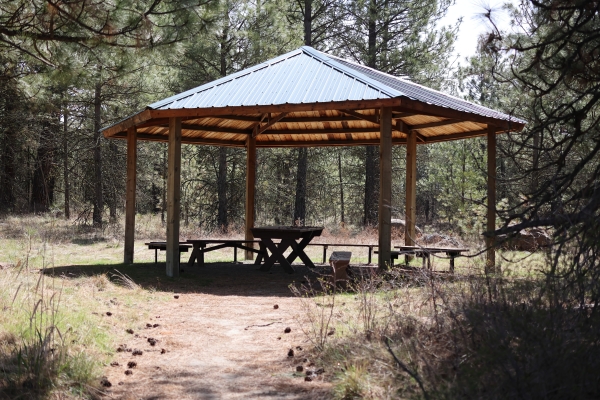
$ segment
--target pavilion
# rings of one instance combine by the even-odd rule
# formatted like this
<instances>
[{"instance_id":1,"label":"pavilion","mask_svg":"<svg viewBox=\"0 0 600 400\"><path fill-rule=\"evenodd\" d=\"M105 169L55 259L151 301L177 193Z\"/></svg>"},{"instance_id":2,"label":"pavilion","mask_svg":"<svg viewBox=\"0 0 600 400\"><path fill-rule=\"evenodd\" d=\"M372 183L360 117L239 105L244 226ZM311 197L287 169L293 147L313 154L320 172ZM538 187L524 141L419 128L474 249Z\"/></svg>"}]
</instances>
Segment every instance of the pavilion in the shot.
<instances>
[{"instance_id":1,"label":"pavilion","mask_svg":"<svg viewBox=\"0 0 600 400\"><path fill-rule=\"evenodd\" d=\"M414 245L416 209L416 145L483 136L487 137L488 164L487 231L495 230L496 198L496 134L523 130L525 122L516 118L334 56L305 46L255 66L149 105L144 110L102 130L106 138L127 139L127 184L124 263L133 263L135 212L137 140L168 142L167 223L167 276L179 275L179 235L181 143L247 148L245 227L246 240L252 239L251 229L254 225L254 206L256 149L262 147L298 147L379 145L380 151L379 247L379 266L384 267L390 261L391 241L391 203L392 145L406 145L406 245ZM495 264L494 239L488 239L487 266L493 271Z\"/></svg>"}]
</instances>

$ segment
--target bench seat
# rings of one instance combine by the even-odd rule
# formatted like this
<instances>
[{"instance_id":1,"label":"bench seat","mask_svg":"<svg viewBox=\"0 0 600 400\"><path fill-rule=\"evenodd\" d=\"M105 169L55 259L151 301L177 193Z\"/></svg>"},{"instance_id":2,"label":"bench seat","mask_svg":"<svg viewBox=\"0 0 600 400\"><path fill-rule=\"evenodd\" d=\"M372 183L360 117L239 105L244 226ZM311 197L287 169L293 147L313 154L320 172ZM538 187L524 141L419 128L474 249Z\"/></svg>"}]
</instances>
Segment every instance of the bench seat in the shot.
<instances>
[{"instance_id":1,"label":"bench seat","mask_svg":"<svg viewBox=\"0 0 600 400\"><path fill-rule=\"evenodd\" d=\"M226 239L191 239L186 242L189 245L194 246L188 262L188 267L192 267L197 262L200 267L204 267L204 254L208 252L230 247L234 248L234 262L237 262L237 250L240 249L258 254L257 261L259 263L266 254L266 250L263 249L260 240ZM259 244L260 249L255 249L253 244Z\"/></svg>"},{"instance_id":2,"label":"bench seat","mask_svg":"<svg viewBox=\"0 0 600 400\"><path fill-rule=\"evenodd\" d=\"M149 250L154 250L155 252L155 264L157 264L157 255L159 250L162 251L166 251L166 249L167 243L163 241L156 241L154 242L149 242L145 243ZM193 246L184 242L180 242L179 245L179 253L186 252Z\"/></svg>"}]
</instances>

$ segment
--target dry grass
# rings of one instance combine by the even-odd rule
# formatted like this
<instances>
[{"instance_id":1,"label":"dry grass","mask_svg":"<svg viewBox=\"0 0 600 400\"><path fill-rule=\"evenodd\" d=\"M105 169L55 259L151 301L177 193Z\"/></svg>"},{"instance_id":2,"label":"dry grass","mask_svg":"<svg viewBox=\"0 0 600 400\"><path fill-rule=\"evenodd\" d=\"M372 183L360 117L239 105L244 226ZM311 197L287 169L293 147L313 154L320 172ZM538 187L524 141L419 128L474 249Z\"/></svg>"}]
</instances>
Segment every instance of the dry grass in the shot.
<instances>
[{"instance_id":1,"label":"dry grass","mask_svg":"<svg viewBox=\"0 0 600 400\"><path fill-rule=\"evenodd\" d=\"M14 398L57 397L69 398L92 397L98 394L102 368L109 362L126 329L147 316L153 305L170 296L173 285L168 279L149 281L137 264L152 265L155 255L142 244L146 241L164 239L165 231L158 216L137 216L135 266L120 265L123 256L121 224L112 224L100 231L47 216L6 217L0 224L0 298L4 312L0 317L0 367L4 373L0 381L0 397ZM336 384L332 396L339 399L360 398L482 397L480 385L465 385L468 380L487 382L491 375L478 375L477 363L488 365L490 370L500 373L507 359L494 352L492 340L501 340L488 332L480 332L478 348L457 333L471 331L478 318L505 332L515 332L501 325L523 324L514 305L525 304L528 319L544 321L535 302L536 297L524 290L529 282L536 282L545 263L544 254L504 252L500 258L509 283L498 282L494 287L480 278L484 265L482 256L456 260L457 275L466 277L452 282L437 280L426 274L418 276L363 277L350 292L326 294L299 292L305 302L305 314L298 317L302 328L314 345L316 360L325 367L325 376ZM347 227L324 231L314 243L376 244L376 230L353 231ZM182 227L182 239L203 237L243 238L242 232L232 231L225 235L201 231L193 227ZM206 254L206 262L229 261L233 259L232 248ZM366 263L366 249L340 247L327 250L353 251L352 264ZM495 321L485 307L494 310L501 304L511 310ZM307 253L316 263L322 260L322 247L310 246ZM447 269L447 259L432 258L434 269ZM176 284L202 285L206 282L185 277ZM496 357L491 360L481 356L487 350ZM539 364L540 355L531 353L530 358ZM581 354L580 347L571 347L573 354ZM565 333L560 339L575 341ZM52 275L41 274L43 270L52 271ZM457 381L466 386L457 389ZM553 353L564 358L569 355Z\"/></svg>"},{"instance_id":2,"label":"dry grass","mask_svg":"<svg viewBox=\"0 0 600 400\"><path fill-rule=\"evenodd\" d=\"M102 267L106 264L114 264L118 250L113 240L102 237L100 233L48 217L36 217L8 218L0 222L0 233L3 245L0 251L0 301L3 312L0 318L0 398L27 399L56 397L63 398L84 398L97 397L103 390L100 381L102 371L115 351L117 341L125 335L125 329L148 313L150 302L160 301L161 295L150 290L143 290L125 275L108 267L105 273L79 274L74 267L61 267L79 264L94 264Z\"/></svg>"},{"instance_id":3,"label":"dry grass","mask_svg":"<svg viewBox=\"0 0 600 400\"><path fill-rule=\"evenodd\" d=\"M532 261L530 265L520 260L524 254L506 253L507 257L516 257L521 264L506 264L504 277L485 277L479 273L449 281L426 273L406 275L394 270L386 276L369 276L357 280L351 291L338 293L328 330L336 330L324 345L313 350L317 363L325 368L326 376L335 386L333 397L337 399L396 399L400 398L449 399L463 398L484 399L524 398L575 399L597 398L600 391L600 380L594 372L599 367L600 349L597 343L600 318L595 308L580 310L553 306L554 301L540 278L544 255L538 255L524 259ZM471 271L480 271L481 265L471 265ZM312 299L317 305L323 300L318 295Z\"/></svg>"}]
</instances>

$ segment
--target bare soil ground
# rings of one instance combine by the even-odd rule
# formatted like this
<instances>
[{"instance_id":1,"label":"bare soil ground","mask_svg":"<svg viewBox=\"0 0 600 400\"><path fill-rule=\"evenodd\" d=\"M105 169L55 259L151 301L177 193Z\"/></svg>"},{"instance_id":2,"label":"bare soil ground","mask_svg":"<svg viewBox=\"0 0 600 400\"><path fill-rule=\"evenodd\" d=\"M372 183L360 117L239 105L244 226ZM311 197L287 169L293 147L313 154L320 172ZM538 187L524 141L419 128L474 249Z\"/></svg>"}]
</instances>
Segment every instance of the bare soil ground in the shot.
<instances>
[{"instance_id":1,"label":"bare soil ground","mask_svg":"<svg viewBox=\"0 0 600 400\"><path fill-rule=\"evenodd\" d=\"M122 345L123 349L142 350L142 356L126 350L115 354L114 360L118 365L107 367L105 373L112 386L106 390L106 398L123 399L302 399L328 398L329 384L318 378L310 382L304 382L305 373L296 372L297 365L316 369L304 354L308 346L293 317L300 314L298 301L291 295L288 285L294 281L301 281L312 274L305 266L297 265L295 274L289 275L276 265L268 274L249 264L212 263L203 268L185 269L186 279L194 275L208 283L204 286L186 284L175 288L172 299L152 306L153 314L149 320L132 327L134 331ZM160 280L164 276L164 262L153 268ZM136 367L127 368L128 362L136 362ZM148 338L156 339L156 344L152 347ZM294 350L294 357L287 356L290 349ZM283 333L286 327L292 328L290 333ZM125 375L128 368L132 374Z\"/></svg>"}]
</instances>

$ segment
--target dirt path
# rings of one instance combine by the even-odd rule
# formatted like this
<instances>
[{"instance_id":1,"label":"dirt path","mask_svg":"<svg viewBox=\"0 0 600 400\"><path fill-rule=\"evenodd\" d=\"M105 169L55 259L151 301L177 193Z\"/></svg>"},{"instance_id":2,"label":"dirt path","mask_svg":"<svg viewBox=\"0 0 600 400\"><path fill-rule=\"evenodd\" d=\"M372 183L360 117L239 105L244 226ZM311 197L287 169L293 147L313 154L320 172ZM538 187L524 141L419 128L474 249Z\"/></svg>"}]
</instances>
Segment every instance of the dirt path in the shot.
<instances>
[{"instance_id":1,"label":"dirt path","mask_svg":"<svg viewBox=\"0 0 600 400\"><path fill-rule=\"evenodd\" d=\"M176 294L179 298L157 306L154 315L146 323L160 326L149 328L140 326L125 345L129 348L142 350L144 354L136 356L127 351L117 353L115 360L120 365L106 368L106 376L113 385L107 392L108 398L123 399L304 399L326 398L329 385L317 379L311 382L304 382L304 373L296 373L296 365L309 365L310 360L306 361L303 348L308 346L293 317L300 312L297 299L291 296L287 286L293 279L300 280L307 271L302 269L292 276L276 270L271 274L262 273L247 265L213 264L198 272L212 281L206 288ZM127 364L131 361L138 363L130 375L126 375ZM157 339L156 345L151 347L148 338ZM294 349L294 357L287 357L290 349ZM293 329L290 333L283 333L286 327Z\"/></svg>"}]
</instances>

